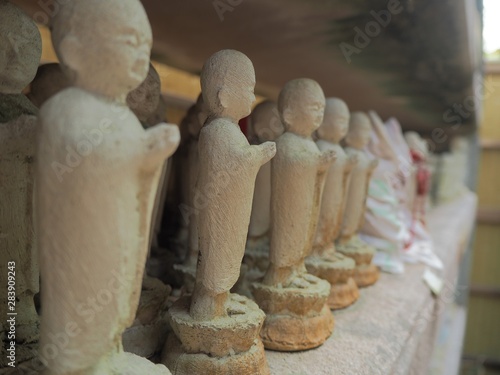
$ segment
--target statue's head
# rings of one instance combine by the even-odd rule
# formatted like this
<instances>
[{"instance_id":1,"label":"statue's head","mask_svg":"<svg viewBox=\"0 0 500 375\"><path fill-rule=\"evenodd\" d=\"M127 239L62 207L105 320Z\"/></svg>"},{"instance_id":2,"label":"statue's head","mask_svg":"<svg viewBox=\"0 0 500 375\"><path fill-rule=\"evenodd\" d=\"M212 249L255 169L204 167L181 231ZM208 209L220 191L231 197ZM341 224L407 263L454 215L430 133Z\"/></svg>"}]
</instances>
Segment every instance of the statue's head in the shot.
<instances>
[{"instance_id":1,"label":"statue's head","mask_svg":"<svg viewBox=\"0 0 500 375\"><path fill-rule=\"evenodd\" d=\"M72 0L61 6L59 11L53 19L51 24L53 45L66 73L74 85L99 95L125 100L126 95L141 84L145 79L148 73L152 40L152 31L145 10L139 0Z\"/></svg>"},{"instance_id":2,"label":"statue's head","mask_svg":"<svg viewBox=\"0 0 500 375\"><path fill-rule=\"evenodd\" d=\"M22 92L34 78L40 61L42 50L41 38L37 26L26 14L16 7L5 0L0 0L0 92L8 94L17 94Z\"/></svg>"},{"instance_id":3,"label":"statue's head","mask_svg":"<svg viewBox=\"0 0 500 375\"><path fill-rule=\"evenodd\" d=\"M158 106L161 93L161 83L160 78L155 68L150 63L148 73L146 79L136 88L127 95L127 104L142 123L146 122L149 117L153 115Z\"/></svg>"},{"instance_id":4,"label":"statue's head","mask_svg":"<svg viewBox=\"0 0 500 375\"><path fill-rule=\"evenodd\" d=\"M227 117L237 121L249 115L251 111L251 107L255 99L254 91L255 85L255 73L253 65L249 58L242 53L234 50L222 50L212 55L204 64L201 74L201 84L203 99L211 115L219 117Z\"/></svg>"},{"instance_id":5,"label":"statue's head","mask_svg":"<svg viewBox=\"0 0 500 375\"><path fill-rule=\"evenodd\" d=\"M260 103L253 109L251 117L251 130L257 138L259 142L274 141L281 135L284 133L284 127L282 123L275 103L271 101L265 101Z\"/></svg>"},{"instance_id":6,"label":"statue's head","mask_svg":"<svg viewBox=\"0 0 500 375\"><path fill-rule=\"evenodd\" d=\"M365 113L361 112L353 112L351 114L348 133L345 139L346 143L348 146L359 150L363 149L367 146L370 141L372 135L372 131L370 119Z\"/></svg>"},{"instance_id":7,"label":"statue's head","mask_svg":"<svg viewBox=\"0 0 500 375\"><path fill-rule=\"evenodd\" d=\"M323 121L317 132L319 138L335 143L337 143L346 136L349 128L350 113L348 107L344 101L338 98L327 98L326 103Z\"/></svg>"},{"instance_id":8,"label":"statue's head","mask_svg":"<svg viewBox=\"0 0 500 375\"><path fill-rule=\"evenodd\" d=\"M303 136L309 137L321 124L323 120L325 105L325 97L320 85L315 81L310 79L302 78L292 80L286 83L279 96L278 103L278 110L287 131Z\"/></svg>"},{"instance_id":9,"label":"statue's head","mask_svg":"<svg viewBox=\"0 0 500 375\"><path fill-rule=\"evenodd\" d=\"M57 63L43 64L39 67L35 77L31 84L31 89L28 96L29 98L35 106L40 107L51 97L61 91L69 87L71 83L62 70L61 65Z\"/></svg>"}]
</instances>

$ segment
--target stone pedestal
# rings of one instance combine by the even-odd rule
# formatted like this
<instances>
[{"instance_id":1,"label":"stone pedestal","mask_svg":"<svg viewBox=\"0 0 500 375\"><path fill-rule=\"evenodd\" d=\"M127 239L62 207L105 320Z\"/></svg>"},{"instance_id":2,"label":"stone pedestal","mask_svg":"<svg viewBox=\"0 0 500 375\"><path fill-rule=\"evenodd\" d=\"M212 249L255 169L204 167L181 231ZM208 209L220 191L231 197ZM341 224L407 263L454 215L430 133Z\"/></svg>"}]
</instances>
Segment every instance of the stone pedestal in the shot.
<instances>
[{"instance_id":1,"label":"stone pedestal","mask_svg":"<svg viewBox=\"0 0 500 375\"><path fill-rule=\"evenodd\" d=\"M339 309L344 308L352 304L359 298L359 290L353 278L355 270L355 261L352 259L336 252L330 254L316 255L312 255L307 258L305 262L308 272L316 276L329 282L331 286L331 290L328 299L328 304L331 309Z\"/></svg>"},{"instance_id":2,"label":"stone pedestal","mask_svg":"<svg viewBox=\"0 0 500 375\"><path fill-rule=\"evenodd\" d=\"M353 277L358 287L364 287L372 285L378 280L380 274L378 267L371 263L373 257L375 253L375 249L371 246L363 242L356 234L345 242L339 242L336 247L337 251L348 257L352 258L356 264Z\"/></svg>"},{"instance_id":3,"label":"stone pedestal","mask_svg":"<svg viewBox=\"0 0 500 375\"><path fill-rule=\"evenodd\" d=\"M232 374L265 375L270 374L268 369L263 346L259 339L259 333L265 318L264 314L254 302L240 295L230 294L227 303L227 316L207 321L198 321L193 319L189 313L190 303L190 297L184 297L178 300L169 310L169 319L173 332L168 338L163 351L162 362L170 368L175 375L185 375L200 374L215 375Z\"/></svg>"},{"instance_id":4,"label":"stone pedestal","mask_svg":"<svg viewBox=\"0 0 500 375\"><path fill-rule=\"evenodd\" d=\"M255 282L252 287L252 292L256 301L266 314L266 319L261 332L261 337L266 349L282 351L297 351L311 349L319 346L333 333L334 319L326 303L330 294L330 285L325 281L311 275L306 274L297 277L303 278L304 288L291 287L287 288L282 288L270 286Z\"/></svg>"}]
</instances>

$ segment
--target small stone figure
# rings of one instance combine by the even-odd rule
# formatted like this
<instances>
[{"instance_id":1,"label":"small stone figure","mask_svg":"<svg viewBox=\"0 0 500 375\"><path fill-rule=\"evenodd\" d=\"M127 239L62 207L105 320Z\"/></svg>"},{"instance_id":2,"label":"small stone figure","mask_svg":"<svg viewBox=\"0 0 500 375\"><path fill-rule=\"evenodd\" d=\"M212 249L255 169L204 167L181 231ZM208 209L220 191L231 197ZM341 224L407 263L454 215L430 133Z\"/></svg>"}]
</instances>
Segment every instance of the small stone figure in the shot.
<instances>
[{"instance_id":1,"label":"small stone figure","mask_svg":"<svg viewBox=\"0 0 500 375\"><path fill-rule=\"evenodd\" d=\"M161 92L161 82L160 77L154 66L150 63L147 77L141 84L127 95L127 104L132 111L137 117L145 129L163 122L161 121L152 124L148 121L156 115L156 112L160 104ZM157 236L161 227L161 222L163 211L163 205L166 193L167 177L167 172L168 164L170 159L168 159L162 167L159 181L159 185L153 208L149 247L153 246L158 247Z\"/></svg>"},{"instance_id":2,"label":"small stone figure","mask_svg":"<svg viewBox=\"0 0 500 375\"><path fill-rule=\"evenodd\" d=\"M328 170L326 180L323 188L320 213L312 254L306 260L306 265L308 272L328 281L331 285L331 291L328 301L330 308L335 309L347 307L356 301L359 296L358 288L353 278L355 263L353 259L336 252L334 243L340 232L345 203L346 190L351 170L356 161L355 157L348 157L339 143L346 135L348 130L350 114L347 105L339 98L327 98L323 122L316 132L318 137L316 143L320 151L333 150L337 157Z\"/></svg>"},{"instance_id":3,"label":"small stone figure","mask_svg":"<svg viewBox=\"0 0 500 375\"><path fill-rule=\"evenodd\" d=\"M253 200L244 261L248 268L245 279L249 283L256 281L262 277L267 269L269 264L269 247L271 216L270 210L271 204L271 161L261 167L257 175ZM250 128L254 138L249 141L255 144L260 144L267 141L274 141L283 134L284 130L276 105L270 101L264 101L255 107L250 118Z\"/></svg>"},{"instance_id":4,"label":"small stone figure","mask_svg":"<svg viewBox=\"0 0 500 375\"><path fill-rule=\"evenodd\" d=\"M251 147L237 124L240 119L249 115L254 99L255 73L251 61L242 53L232 50L223 50L211 56L204 65L201 76L203 98L210 115L200 134L199 141L199 171L196 189L204 194L204 204L198 207L199 255L195 287L192 297L184 297L178 300L169 311L169 318L173 331L166 343L163 361L178 374L269 374L262 344L259 334L265 316L255 303L245 297L228 293L239 277L241 263L244 253L256 176L261 166L269 161L277 151L273 142Z\"/></svg>"},{"instance_id":5,"label":"small stone figure","mask_svg":"<svg viewBox=\"0 0 500 375\"><path fill-rule=\"evenodd\" d=\"M125 103L127 94L142 83L147 76L152 37L151 29L143 7L138 0L74 0L61 6L52 23L52 40L63 69L70 79L72 86L49 99L40 109L36 175L36 225L39 238L43 312L41 326L40 357L47 367L46 375L149 374L170 374L163 365L155 365L145 359L123 351L121 338L124 329L133 323L138 305L148 247L152 211L162 164L175 150L179 142L179 131L175 125L160 124L145 131L137 118Z\"/></svg>"},{"instance_id":6,"label":"small stone figure","mask_svg":"<svg viewBox=\"0 0 500 375\"><path fill-rule=\"evenodd\" d=\"M337 242L337 251L355 260L356 266L354 273L354 279L359 287L365 287L373 284L378 280L379 272L378 267L371 263L373 257L375 253L375 248L363 242L358 236L358 232L362 226L364 217L369 184L371 176L377 164L377 160L370 158L364 150L370 140L372 130L370 120L367 115L361 112L355 112L351 114L349 130L345 140L347 146L345 150L349 157L356 157L357 161L352 170L346 196L345 207L340 236Z\"/></svg>"},{"instance_id":7,"label":"small stone figure","mask_svg":"<svg viewBox=\"0 0 500 375\"><path fill-rule=\"evenodd\" d=\"M187 214L184 219L188 221L187 253L183 264L174 266L184 275L184 291L188 293L193 293L199 249L198 218L199 211L197 195L203 191L197 191L196 184L199 172L199 158L198 143L200 132L208 116L208 109L204 103L202 94L200 94L193 108L190 112L186 123L189 131L187 165L187 170L183 172L187 174L187 206L185 212Z\"/></svg>"},{"instance_id":8,"label":"small stone figure","mask_svg":"<svg viewBox=\"0 0 500 375\"><path fill-rule=\"evenodd\" d=\"M330 288L329 283L307 273L303 260L310 254L316 228L319 211L321 187L326 171L335 158L335 153L331 151L320 152L310 135L322 124L326 99L318 83L309 79L297 79L288 82L280 93L278 104L279 114L287 131L277 139L277 153L272 162L271 192L271 213L272 231L270 245L270 264L262 282L253 284L253 294L255 299L267 315L261 335L266 348L275 350L292 351L308 349L319 346L329 337L333 330L333 317L327 304Z\"/></svg>"},{"instance_id":9,"label":"small stone figure","mask_svg":"<svg viewBox=\"0 0 500 375\"><path fill-rule=\"evenodd\" d=\"M3 289L0 293L0 304L4 313L17 313L16 317L4 315L0 327L0 339L4 338L9 349L14 336L17 347L15 364L32 359L35 352L32 347L38 341L39 331L39 319L35 308L34 297L39 290L38 257L33 227L33 199L36 126L38 109L21 93L34 77L41 57L41 38L35 23L19 9L5 0L0 0L0 258L2 270L0 276L0 283ZM5 352L1 351L2 363L6 359Z\"/></svg>"}]
</instances>

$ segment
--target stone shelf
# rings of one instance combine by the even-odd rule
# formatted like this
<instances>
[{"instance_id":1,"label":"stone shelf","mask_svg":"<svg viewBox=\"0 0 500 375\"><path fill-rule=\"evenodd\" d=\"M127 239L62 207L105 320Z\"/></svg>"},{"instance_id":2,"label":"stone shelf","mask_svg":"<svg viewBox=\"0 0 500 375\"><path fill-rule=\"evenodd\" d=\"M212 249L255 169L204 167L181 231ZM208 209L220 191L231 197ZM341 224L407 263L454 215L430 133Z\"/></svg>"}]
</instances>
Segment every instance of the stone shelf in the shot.
<instances>
[{"instance_id":1,"label":"stone shelf","mask_svg":"<svg viewBox=\"0 0 500 375\"><path fill-rule=\"evenodd\" d=\"M439 329L442 313L449 305L453 304L456 292L456 281L459 265L475 220L476 195L469 193L454 202L435 208L428 214L428 223L437 253L443 261L445 268L440 275L444 281L444 288L438 297L434 297L422 278L426 266L421 264L407 265L404 275L392 275L383 273L378 283L371 287L363 289L357 303L347 309L335 312L335 329L333 334L323 346L313 350L294 353L266 352L272 375L349 375L426 374L428 365L431 361L436 335Z\"/></svg>"}]
</instances>

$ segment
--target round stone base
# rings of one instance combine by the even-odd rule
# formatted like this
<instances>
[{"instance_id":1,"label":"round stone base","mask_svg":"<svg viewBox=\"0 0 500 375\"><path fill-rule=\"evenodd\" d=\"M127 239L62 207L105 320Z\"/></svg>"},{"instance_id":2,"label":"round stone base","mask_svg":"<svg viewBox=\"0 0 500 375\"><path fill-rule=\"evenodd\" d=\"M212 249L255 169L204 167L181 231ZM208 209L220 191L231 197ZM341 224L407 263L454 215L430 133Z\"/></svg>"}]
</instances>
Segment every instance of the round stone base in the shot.
<instances>
[{"instance_id":1,"label":"round stone base","mask_svg":"<svg viewBox=\"0 0 500 375\"><path fill-rule=\"evenodd\" d=\"M339 253L334 253L327 256L312 255L306 258L305 263L307 270L309 273L327 281L332 285L339 284L345 284L353 274L355 267L355 261L351 258Z\"/></svg>"},{"instance_id":2,"label":"round stone base","mask_svg":"<svg viewBox=\"0 0 500 375\"><path fill-rule=\"evenodd\" d=\"M354 272L354 276L353 277L358 287L365 287L370 286L376 283L380 276L380 272L377 266L372 264L367 265L361 265L357 266Z\"/></svg>"},{"instance_id":3,"label":"round stone base","mask_svg":"<svg viewBox=\"0 0 500 375\"><path fill-rule=\"evenodd\" d=\"M328 306L333 310L345 308L349 306L355 302L359 297L359 290L355 281L351 276L346 283L332 285L331 290L330 296L328 298Z\"/></svg>"},{"instance_id":4,"label":"round stone base","mask_svg":"<svg viewBox=\"0 0 500 375\"><path fill-rule=\"evenodd\" d=\"M267 315L261 334L262 341L266 349L289 352L292 351L299 351L316 348L324 343L332 333L334 328L334 319L329 307L325 304L320 313L316 315L302 317L298 316L282 314L273 314Z\"/></svg>"},{"instance_id":5,"label":"round stone base","mask_svg":"<svg viewBox=\"0 0 500 375\"><path fill-rule=\"evenodd\" d=\"M223 357L213 357L203 353L187 353L181 343L174 334L170 334L165 345L162 362L168 366L174 375L193 375L197 374L216 375L231 375L235 374L262 375L270 375L266 360L263 343L259 340L255 340L255 342L248 351L237 354L233 354Z\"/></svg>"},{"instance_id":6,"label":"round stone base","mask_svg":"<svg viewBox=\"0 0 500 375\"><path fill-rule=\"evenodd\" d=\"M336 245L337 251L355 260L356 265L365 264L370 264L372 260L375 253L375 248L364 242L356 235L345 242L341 242Z\"/></svg>"},{"instance_id":7,"label":"round stone base","mask_svg":"<svg viewBox=\"0 0 500 375\"><path fill-rule=\"evenodd\" d=\"M347 307L356 301L359 297L359 291L357 285L353 279L354 271L356 267L355 262L353 259L336 252L324 257L315 255L307 257L305 262L308 272L327 281L331 284L331 290L328 299L328 304L331 309L339 309Z\"/></svg>"},{"instance_id":8,"label":"round stone base","mask_svg":"<svg viewBox=\"0 0 500 375\"><path fill-rule=\"evenodd\" d=\"M306 274L301 277L300 283L303 287L292 287L286 288L269 286L257 282L252 285L252 291L256 301L267 314L261 333L262 340L266 349L285 351L297 351L311 349L321 345L332 333L334 325L334 319L326 302L330 294L330 286L327 282L312 275Z\"/></svg>"},{"instance_id":9,"label":"round stone base","mask_svg":"<svg viewBox=\"0 0 500 375\"><path fill-rule=\"evenodd\" d=\"M255 344L255 340L259 338L259 333L265 318L264 312L260 310L256 303L245 297L235 294L230 294L225 305L227 315L211 320L201 321L193 319L189 313L191 297L182 297L169 308L168 315L170 326L181 343L184 352L193 354L204 353L213 357L223 357L248 351Z\"/></svg>"},{"instance_id":10,"label":"round stone base","mask_svg":"<svg viewBox=\"0 0 500 375\"><path fill-rule=\"evenodd\" d=\"M353 277L358 287L364 287L372 285L379 279L379 269L375 265L371 264L372 259L375 253L375 248L364 242L356 235L355 235L348 240L349 241L342 242L337 245L337 251L355 260L356 266Z\"/></svg>"}]
</instances>

